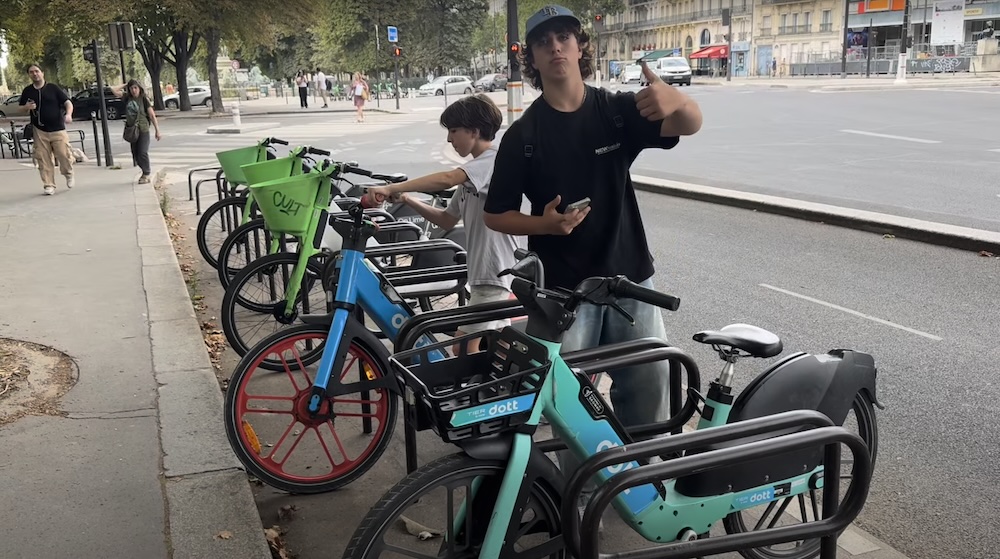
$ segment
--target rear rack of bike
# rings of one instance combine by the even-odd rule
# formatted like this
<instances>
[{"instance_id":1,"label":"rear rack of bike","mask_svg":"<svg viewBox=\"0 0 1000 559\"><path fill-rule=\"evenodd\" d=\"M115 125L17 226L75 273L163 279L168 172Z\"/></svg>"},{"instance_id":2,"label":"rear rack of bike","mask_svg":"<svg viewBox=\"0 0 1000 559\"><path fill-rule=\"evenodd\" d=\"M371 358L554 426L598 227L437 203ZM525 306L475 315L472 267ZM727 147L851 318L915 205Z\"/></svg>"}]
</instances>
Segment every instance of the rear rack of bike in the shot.
<instances>
[{"instance_id":1,"label":"rear rack of bike","mask_svg":"<svg viewBox=\"0 0 1000 559\"><path fill-rule=\"evenodd\" d=\"M869 491L872 469L868 448L860 438L841 427L835 426L829 418L817 411L797 410L669 437L632 443L596 454L581 465L568 482L562 504L563 533L571 556L583 559L686 559L809 539L821 538L820 559L835 559L837 555L837 538L862 511ZM791 526L774 527L754 532L733 534L690 541L658 544L642 549L612 554L599 554L599 524L603 514L618 494L635 487L797 450L824 447L824 468L828 471L840 471L840 444L847 444L854 456L854 470L851 476L851 484L843 504L839 503L840 476L824 476L823 519ZM641 466L612 476L595 491L581 518L577 509L578 498L586 483L595 474L606 467L680 452L719 443L768 434L772 437ZM787 434L790 428L812 428Z\"/></svg>"}]
</instances>

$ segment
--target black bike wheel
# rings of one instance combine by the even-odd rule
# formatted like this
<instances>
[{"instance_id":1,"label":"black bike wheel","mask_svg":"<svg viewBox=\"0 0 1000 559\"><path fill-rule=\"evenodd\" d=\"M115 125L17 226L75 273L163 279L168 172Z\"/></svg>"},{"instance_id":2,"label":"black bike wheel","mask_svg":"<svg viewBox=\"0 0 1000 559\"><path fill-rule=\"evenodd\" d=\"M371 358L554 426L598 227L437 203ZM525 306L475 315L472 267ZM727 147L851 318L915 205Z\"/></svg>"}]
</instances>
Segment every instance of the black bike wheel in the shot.
<instances>
[{"instance_id":1,"label":"black bike wheel","mask_svg":"<svg viewBox=\"0 0 1000 559\"><path fill-rule=\"evenodd\" d=\"M497 460L478 460L461 453L441 458L425 465L407 476L381 498L360 523L343 554L343 559L372 559L386 556L435 557L439 559L477 559L507 463ZM521 513L520 528L512 545L520 551L537 546L561 533L560 506L561 496L556 488L539 478L532 483L529 500ZM481 480L463 526L457 530L453 524L455 513L464 502L476 478ZM409 533L413 528L422 532L425 527L442 532L442 536L423 540ZM548 557L562 558L568 556L563 550ZM444 495L435 495L437 489L444 489ZM420 524L417 528L402 518ZM407 529L400 529L399 523L408 524ZM445 497L442 502L434 497Z\"/></svg>"},{"instance_id":2,"label":"black bike wheel","mask_svg":"<svg viewBox=\"0 0 1000 559\"><path fill-rule=\"evenodd\" d=\"M271 242L274 237L267 229L263 218L257 218L238 227L229 235L223 243L218 254L216 270L223 288L227 288L235 276L250 263L269 254ZM283 239L278 248L279 252L294 253L297 249L297 239L283 234Z\"/></svg>"},{"instance_id":3,"label":"black bike wheel","mask_svg":"<svg viewBox=\"0 0 1000 559\"><path fill-rule=\"evenodd\" d=\"M726 533L733 534L754 531L779 525L783 516L800 521L814 521L822 517L822 491L813 491L807 494L801 494L778 501L773 501L765 507L758 507L730 514L722 520ZM820 539L814 539L740 551L745 559L812 559L820 554ZM868 447L873 468L877 457L878 443L878 432L873 403L864 393L858 393L852 405L852 410L856 418L858 434ZM845 494L848 489L850 476L841 473L841 493ZM843 455L842 467L853 460L850 451L845 448ZM794 502L798 507L789 507ZM761 515L760 508L766 508Z\"/></svg>"},{"instance_id":4,"label":"black bike wheel","mask_svg":"<svg viewBox=\"0 0 1000 559\"><path fill-rule=\"evenodd\" d=\"M234 277L224 296L220 313L224 333L231 347L241 356L246 355L249 350L267 336L296 324L299 314L321 314L327 312L326 297L321 283L322 265L314 258L308 262L291 315L284 314L286 287L298 262L298 255L291 253L278 253L255 260ZM278 362L267 363L278 368Z\"/></svg>"},{"instance_id":5,"label":"black bike wheel","mask_svg":"<svg viewBox=\"0 0 1000 559\"><path fill-rule=\"evenodd\" d=\"M225 396L225 428L231 447L248 472L270 486L293 493L310 494L332 491L348 484L360 477L380 459L393 435L398 405L396 395L386 388L326 398L317 417L310 417L307 406L319 361L328 336L327 327L315 325L299 325L285 330L261 342L243 358L234 371ZM388 367L365 342L356 339L345 351L347 357L339 378L343 384L388 377ZM281 361L283 368L276 373L261 365L268 360ZM337 414L334 418L325 417L332 410Z\"/></svg>"},{"instance_id":6,"label":"black bike wheel","mask_svg":"<svg viewBox=\"0 0 1000 559\"><path fill-rule=\"evenodd\" d=\"M199 251L207 263L215 269L218 265L218 258L219 251L226 238L241 224L242 216L246 201L246 197L238 196L221 200L212 204L200 217L196 230L196 239ZM252 210L251 218L257 217L256 212Z\"/></svg>"}]
</instances>

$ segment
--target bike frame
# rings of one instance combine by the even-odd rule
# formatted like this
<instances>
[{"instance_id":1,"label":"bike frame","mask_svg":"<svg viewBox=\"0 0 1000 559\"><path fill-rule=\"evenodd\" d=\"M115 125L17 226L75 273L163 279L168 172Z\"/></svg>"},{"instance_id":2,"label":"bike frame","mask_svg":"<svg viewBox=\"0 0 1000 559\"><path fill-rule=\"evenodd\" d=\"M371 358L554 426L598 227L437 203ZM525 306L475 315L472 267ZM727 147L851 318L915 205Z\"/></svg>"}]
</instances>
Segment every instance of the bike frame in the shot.
<instances>
[{"instance_id":1,"label":"bike frame","mask_svg":"<svg viewBox=\"0 0 1000 559\"><path fill-rule=\"evenodd\" d=\"M639 485L615 495L613 506L627 524L649 541L663 543L674 541L684 528L697 527L701 534L730 513L821 488L823 466L789 479L778 480L740 492L703 497L689 497L674 490L674 479L662 484ZM531 337L547 348L551 368L537 396L519 397L490 403L500 409L508 409L490 418L521 412L526 404L531 406L531 414L525 425L535 427L544 415L551 425L555 436L566 442L569 448L582 462L599 452L624 445L622 429L604 401L588 379L574 373L559 355L561 344ZM480 554L481 558L499 558L508 532L534 443L531 434L517 431L514 435L509 459ZM716 409L711 420L701 419L697 429L707 429L726 424L732 406L707 398L706 403ZM640 467L637 461L607 466L595 475L601 484L617 473ZM456 518L456 526L460 526L465 518Z\"/></svg>"}]
</instances>

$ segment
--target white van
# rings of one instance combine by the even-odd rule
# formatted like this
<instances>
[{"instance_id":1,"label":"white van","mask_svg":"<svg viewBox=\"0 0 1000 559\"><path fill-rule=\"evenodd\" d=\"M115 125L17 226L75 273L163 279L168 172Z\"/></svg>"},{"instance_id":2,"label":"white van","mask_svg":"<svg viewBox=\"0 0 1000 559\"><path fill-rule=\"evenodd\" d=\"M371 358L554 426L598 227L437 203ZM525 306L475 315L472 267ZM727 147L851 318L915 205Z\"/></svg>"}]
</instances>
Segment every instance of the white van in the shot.
<instances>
[{"instance_id":1,"label":"white van","mask_svg":"<svg viewBox=\"0 0 1000 559\"><path fill-rule=\"evenodd\" d=\"M680 57L666 57L658 59L656 69L657 75L665 82L669 84L686 85L691 86L692 71L687 59Z\"/></svg>"}]
</instances>

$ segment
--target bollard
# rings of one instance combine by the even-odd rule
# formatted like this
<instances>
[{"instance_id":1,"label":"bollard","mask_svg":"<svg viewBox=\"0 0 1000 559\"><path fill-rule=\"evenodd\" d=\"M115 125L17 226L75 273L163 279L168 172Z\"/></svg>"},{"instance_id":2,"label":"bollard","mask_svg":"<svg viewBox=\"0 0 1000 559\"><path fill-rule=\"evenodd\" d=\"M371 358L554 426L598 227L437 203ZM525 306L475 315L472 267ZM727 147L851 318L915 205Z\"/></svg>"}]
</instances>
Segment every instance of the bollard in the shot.
<instances>
[{"instance_id":1,"label":"bollard","mask_svg":"<svg viewBox=\"0 0 1000 559\"><path fill-rule=\"evenodd\" d=\"M21 157L20 152L20 142L17 137L16 130L16 126L13 120L10 121L11 131L11 137L13 144L12 152L15 159L19 159Z\"/></svg>"},{"instance_id":2,"label":"bollard","mask_svg":"<svg viewBox=\"0 0 1000 559\"><path fill-rule=\"evenodd\" d=\"M233 125L237 128L241 127L241 123L240 110L239 103L238 102L232 106Z\"/></svg>"},{"instance_id":3,"label":"bollard","mask_svg":"<svg viewBox=\"0 0 1000 559\"><path fill-rule=\"evenodd\" d=\"M99 137L97 127L97 112L91 112L91 116L95 146L95 152L97 165L101 167L101 155Z\"/></svg>"}]
</instances>

